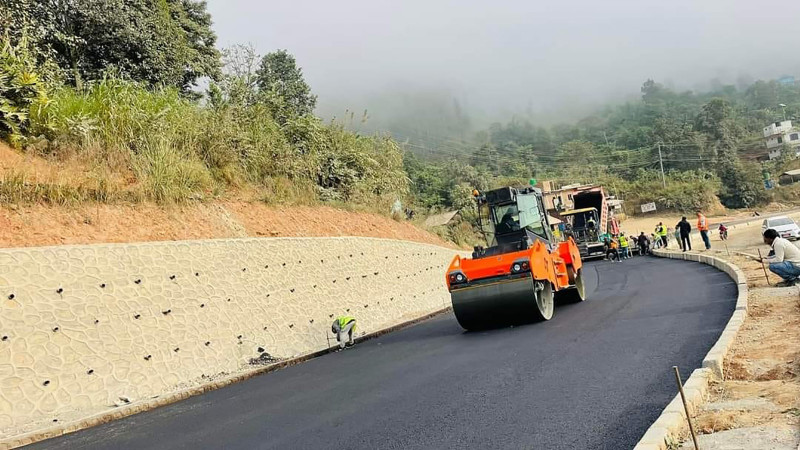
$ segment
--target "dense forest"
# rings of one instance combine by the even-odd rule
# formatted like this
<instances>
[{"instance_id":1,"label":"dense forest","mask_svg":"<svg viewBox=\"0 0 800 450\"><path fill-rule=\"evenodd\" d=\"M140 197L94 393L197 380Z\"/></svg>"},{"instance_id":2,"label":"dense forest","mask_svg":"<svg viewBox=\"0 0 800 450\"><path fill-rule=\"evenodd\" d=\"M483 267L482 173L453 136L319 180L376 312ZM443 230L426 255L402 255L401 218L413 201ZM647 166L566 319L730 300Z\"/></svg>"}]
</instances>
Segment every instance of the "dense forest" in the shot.
<instances>
[{"instance_id":1,"label":"dense forest","mask_svg":"<svg viewBox=\"0 0 800 450\"><path fill-rule=\"evenodd\" d=\"M754 208L773 200L794 200L792 189L765 189L765 181L796 165L792 152L773 162L756 161L765 152L761 129L777 119L800 117L800 84L785 81L745 81L734 86L718 83L707 92L678 91L651 80L644 81L639 99L608 106L585 117L559 125L544 126L522 116L478 130L458 102L390 122L382 133L358 133L345 121L324 121L314 115L316 97L291 53L281 49L261 56L249 45L218 50L205 3L191 0L8 0L0 4L0 137L15 148L57 160L75 157L92 168L94 182L73 186L39 186L25 179L25 173L4 174L0 182L0 202L156 201L173 202L212 198L234 192L252 192L256 198L270 202L336 202L367 205L386 211L398 199L418 212L463 208L471 203L471 190L549 179L562 183L601 182L633 208L642 202L656 202L660 209L687 210L698 208Z\"/></svg>"},{"instance_id":2,"label":"dense forest","mask_svg":"<svg viewBox=\"0 0 800 450\"><path fill-rule=\"evenodd\" d=\"M514 119L505 124L497 123L475 134L471 141L422 132L407 144L418 157L406 157L406 166L421 203L428 205L448 204L458 208L462 184L489 186L532 178L557 180L563 183L584 182L602 182L634 204L655 201L662 208L681 210L711 207L718 197L725 206L734 208L753 207L770 200L771 195L765 188L764 177L773 178L792 164L792 152L784 152L784 159L765 163L756 160L767 156L761 129L775 121L800 116L800 84L774 81L759 81L743 86L720 86L712 92L676 92L652 80L648 80L641 86L641 99L607 107L574 123L545 127L524 119ZM664 181L661 176L661 163L665 174Z\"/></svg>"}]
</instances>

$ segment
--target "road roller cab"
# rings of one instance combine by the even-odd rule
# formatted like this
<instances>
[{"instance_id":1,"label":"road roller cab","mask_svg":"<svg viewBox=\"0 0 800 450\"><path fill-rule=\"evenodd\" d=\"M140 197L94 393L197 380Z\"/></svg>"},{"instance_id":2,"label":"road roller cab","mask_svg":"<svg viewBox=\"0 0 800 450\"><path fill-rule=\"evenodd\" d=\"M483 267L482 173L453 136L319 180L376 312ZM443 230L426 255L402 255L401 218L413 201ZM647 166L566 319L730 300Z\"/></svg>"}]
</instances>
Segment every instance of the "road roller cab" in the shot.
<instances>
[{"instance_id":1,"label":"road roller cab","mask_svg":"<svg viewBox=\"0 0 800 450\"><path fill-rule=\"evenodd\" d=\"M455 257L447 270L446 279L456 317L464 329L476 329L515 324L539 320L549 320L553 314L555 296L562 297L568 301L583 301L585 297L579 250L572 239L554 244L542 199L541 191L533 187L518 188L507 187L482 193L475 192L478 209L479 225L485 234L488 247L475 247L471 258Z\"/></svg>"}]
</instances>

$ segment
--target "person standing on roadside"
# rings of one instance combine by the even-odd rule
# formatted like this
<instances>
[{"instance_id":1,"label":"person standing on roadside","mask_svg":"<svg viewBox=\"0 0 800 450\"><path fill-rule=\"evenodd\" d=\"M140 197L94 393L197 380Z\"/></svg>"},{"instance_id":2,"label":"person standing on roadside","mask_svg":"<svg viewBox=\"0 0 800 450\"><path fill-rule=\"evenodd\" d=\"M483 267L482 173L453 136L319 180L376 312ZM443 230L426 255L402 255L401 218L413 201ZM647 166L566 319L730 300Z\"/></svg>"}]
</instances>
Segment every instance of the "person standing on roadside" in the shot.
<instances>
[{"instance_id":1,"label":"person standing on roadside","mask_svg":"<svg viewBox=\"0 0 800 450\"><path fill-rule=\"evenodd\" d=\"M637 239L637 243L640 249L640 255L644 256L650 254L650 242L648 238L643 231L641 232Z\"/></svg>"},{"instance_id":2,"label":"person standing on roadside","mask_svg":"<svg viewBox=\"0 0 800 450\"><path fill-rule=\"evenodd\" d=\"M622 252L622 259L630 259L630 243L628 238L623 231L621 232L619 238L619 244L621 248Z\"/></svg>"},{"instance_id":3,"label":"person standing on roadside","mask_svg":"<svg viewBox=\"0 0 800 450\"><path fill-rule=\"evenodd\" d=\"M709 228L706 217L702 213L699 209L697 212L697 227L700 232L702 238L705 246L705 249L708 250L711 248L710 239L708 235Z\"/></svg>"},{"instance_id":4,"label":"person standing on roadside","mask_svg":"<svg viewBox=\"0 0 800 450\"><path fill-rule=\"evenodd\" d=\"M681 221L677 224L676 228L678 229L680 236L680 245L684 252L692 250L691 245L690 232L691 234L691 226L686 217L684 216Z\"/></svg>"},{"instance_id":5,"label":"person standing on roadside","mask_svg":"<svg viewBox=\"0 0 800 450\"><path fill-rule=\"evenodd\" d=\"M676 225L673 234L674 237L679 246L679 248L684 249L682 242L680 233L680 229L678 225Z\"/></svg>"},{"instance_id":6,"label":"person standing on roadside","mask_svg":"<svg viewBox=\"0 0 800 450\"><path fill-rule=\"evenodd\" d=\"M663 225L663 222L659 222L655 230L657 236L661 242L661 248L667 248L667 233L668 235L667 227Z\"/></svg>"},{"instance_id":7,"label":"person standing on roadside","mask_svg":"<svg viewBox=\"0 0 800 450\"><path fill-rule=\"evenodd\" d=\"M607 244L606 259L613 262L616 257L616 262L621 262L619 253L618 248L618 244L614 236L607 239Z\"/></svg>"}]
</instances>

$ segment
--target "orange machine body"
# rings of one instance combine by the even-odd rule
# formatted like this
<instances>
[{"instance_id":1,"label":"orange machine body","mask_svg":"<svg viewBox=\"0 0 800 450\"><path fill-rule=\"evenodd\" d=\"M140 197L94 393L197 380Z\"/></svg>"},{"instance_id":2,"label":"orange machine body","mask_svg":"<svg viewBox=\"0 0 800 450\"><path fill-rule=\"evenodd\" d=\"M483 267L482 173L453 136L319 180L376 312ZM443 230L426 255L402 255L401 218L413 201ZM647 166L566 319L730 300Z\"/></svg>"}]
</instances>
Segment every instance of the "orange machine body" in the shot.
<instances>
[{"instance_id":1,"label":"orange machine body","mask_svg":"<svg viewBox=\"0 0 800 450\"><path fill-rule=\"evenodd\" d=\"M548 280L556 291L569 287L572 281L567 269L570 265L575 273L582 267L578 246L571 239L560 243L551 252L542 241L535 241L531 247L524 250L483 257L478 259L466 258L456 255L452 261L446 273L447 287L452 288L449 275L455 272L461 272L471 282L495 278L500 279L513 275L512 266L516 263L527 262L527 267L522 273L528 273L536 280Z\"/></svg>"}]
</instances>

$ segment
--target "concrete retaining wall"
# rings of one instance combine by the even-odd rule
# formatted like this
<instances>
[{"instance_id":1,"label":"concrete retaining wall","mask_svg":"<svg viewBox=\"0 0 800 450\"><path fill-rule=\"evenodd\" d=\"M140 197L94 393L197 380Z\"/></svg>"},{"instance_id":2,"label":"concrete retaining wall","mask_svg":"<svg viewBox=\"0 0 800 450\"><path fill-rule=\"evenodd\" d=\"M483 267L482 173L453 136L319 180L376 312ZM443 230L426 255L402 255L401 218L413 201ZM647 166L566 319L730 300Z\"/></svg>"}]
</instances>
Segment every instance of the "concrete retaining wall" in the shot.
<instances>
[{"instance_id":1,"label":"concrete retaining wall","mask_svg":"<svg viewBox=\"0 0 800 450\"><path fill-rule=\"evenodd\" d=\"M724 260L706 255L666 250L655 250L654 254L660 257L697 262L713 266L726 273L737 283L738 295L735 309L720 337L705 357L701 369L696 369L684 383L684 390L690 414L694 414L697 408L707 401L709 382L713 379L722 379L724 374L724 361L747 314L748 302L748 290L746 276L738 267ZM689 432L685 409L678 393L647 431L634 448L636 450L666 450Z\"/></svg>"},{"instance_id":2,"label":"concrete retaining wall","mask_svg":"<svg viewBox=\"0 0 800 450\"><path fill-rule=\"evenodd\" d=\"M60 423L72 421L181 389L210 383L222 376L252 369L251 359L290 358L327 348L332 318L347 314L358 318L359 334L373 332L449 307L449 296L444 284L444 271L455 252L445 248L408 242L363 238L294 238L290 239L246 239L12 249L0 250L0 435L5 438Z\"/></svg>"}]
</instances>

